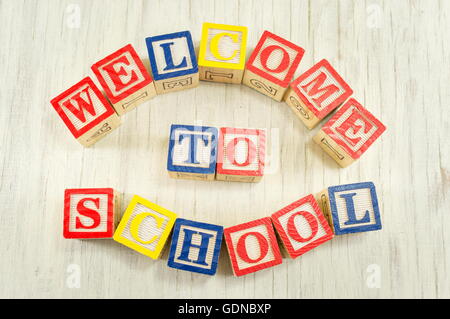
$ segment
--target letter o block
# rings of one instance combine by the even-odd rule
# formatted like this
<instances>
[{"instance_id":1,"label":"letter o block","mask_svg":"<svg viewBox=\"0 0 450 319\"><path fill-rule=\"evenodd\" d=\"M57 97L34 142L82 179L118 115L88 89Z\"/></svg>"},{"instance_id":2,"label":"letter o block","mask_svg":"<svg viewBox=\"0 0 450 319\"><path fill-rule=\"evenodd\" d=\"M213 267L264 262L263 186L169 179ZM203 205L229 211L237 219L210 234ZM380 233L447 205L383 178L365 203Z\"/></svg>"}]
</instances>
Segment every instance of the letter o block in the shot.
<instances>
[{"instance_id":1,"label":"letter o block","mask_svg":"<svg viewBox=\"0 0 450 319\"><path fill-rule=\"evenodd\" d=\"M282 263L282 257L278 246L276 236L272 224L271 219L268 217L246 223L234 226L224 229L224 236L231 261L233 271L235 276L241 276L274 266Z\"/></svg>"},{"instance_id":2,"label":"letter o block","mask_svg":"<svg viewBox=\"0 0 450 319\"><path fill-rule=\"evenodd\" d=\"M168 238L177 217L176 214L145 199L139 196L135 195L132 199L121 220L113 237L114 240L153 259L158 259Z\"/></svg>"},{"instance_id":3,"label":"letter o block","mask_svg":"<svg viewBox=\"0 0 450 319\"><path fill-rule=\"evenodd\" d=\"M304 49L268 31L264 32L247 63L243 79L244 84L268 96L277 101L281 101L285 93L304 54Z\"/></svg>"},{"instance_id":4,"label":"letter o block","mask_svg":"<svg viewBox=\"0 0 450 319\"><path fill-rule=\"evenodd\" d=\"M387 128L359 103L354 99L350 99L339 109L313 138L316 143L342 167L345 167L351 164L361 156L371 145Z\"/></svg>"}]
</instances>

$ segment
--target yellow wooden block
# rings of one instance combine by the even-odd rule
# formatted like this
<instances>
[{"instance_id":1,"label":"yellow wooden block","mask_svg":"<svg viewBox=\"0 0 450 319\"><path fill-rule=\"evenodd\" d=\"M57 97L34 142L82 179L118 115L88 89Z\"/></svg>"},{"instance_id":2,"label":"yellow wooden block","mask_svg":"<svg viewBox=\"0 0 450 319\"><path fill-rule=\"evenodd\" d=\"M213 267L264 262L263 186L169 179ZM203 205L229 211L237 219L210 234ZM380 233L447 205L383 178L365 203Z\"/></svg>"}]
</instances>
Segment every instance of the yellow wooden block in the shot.
<instances>
[{"instance_id":1,"label":"yellow wooden block","mask_svg":"<svg viewBox=\"0 0 450 319\"><path fill-rule=\"evenodd\" d=\"M114 240L153 259L158 259L170 234L175 222L177 218L176 214L145 199L139 196L135 195L132 199L121 220L119 225L116 230L113 237Z\"/></svg>"}]
</instances>

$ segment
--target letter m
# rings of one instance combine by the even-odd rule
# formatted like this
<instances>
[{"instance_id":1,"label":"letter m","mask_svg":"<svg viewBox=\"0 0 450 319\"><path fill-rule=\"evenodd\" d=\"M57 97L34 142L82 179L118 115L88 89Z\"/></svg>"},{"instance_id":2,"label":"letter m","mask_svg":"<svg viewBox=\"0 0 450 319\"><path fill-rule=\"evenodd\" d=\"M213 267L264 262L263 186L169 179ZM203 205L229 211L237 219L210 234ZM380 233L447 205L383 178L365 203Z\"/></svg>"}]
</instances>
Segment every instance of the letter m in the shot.
<instances>
[{"instance_id":1,"label":"letter m","mask_svg":"<svg viewBox=\"0 0 450 319\"><path fill-rule=\"evenodd\" d=\"M319 75L306 84L305 84L300 87L305 91L308 96L312 97L312 101L316 104L317 108L322 108L322 103L327 99L333 94L340 90L337 86L333 84L323 87L325 80L326 82L327 76L325 73L321 72Z\"/></svg>"},{"instance_id":2,"label":"letter m","mask_svg":"<svg viewBox=\"0 0 450 319\"><path fill-rule=\"evenodd\" d=\"M90 114L95 117L96 113L91 97L89 93L89 87L87 87L76 94L66 101L64 101L61 105L67 109L82 122L86 122L85 110ZM82 93L87 96L87 101L82 97Z\"/></svg>"}]
</instances>

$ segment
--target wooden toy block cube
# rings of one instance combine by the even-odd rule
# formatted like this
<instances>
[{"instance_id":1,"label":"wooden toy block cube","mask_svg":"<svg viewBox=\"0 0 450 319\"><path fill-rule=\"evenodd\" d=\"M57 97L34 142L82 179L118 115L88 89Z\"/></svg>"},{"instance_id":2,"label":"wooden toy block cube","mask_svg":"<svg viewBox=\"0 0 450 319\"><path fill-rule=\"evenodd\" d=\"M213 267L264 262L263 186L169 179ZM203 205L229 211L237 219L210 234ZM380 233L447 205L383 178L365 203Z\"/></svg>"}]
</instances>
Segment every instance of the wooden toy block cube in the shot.
<instances>
[{"instance_id":1,"label":"wooden toy block cube","mask_svg":"<svg viewBox=\"0 0 450 319\"><path fill-rule=\"evenodd\" d=\"M113 237L114 240L136 251L153 259L158 259L162 252L166 242L171 232L177 216L176 214L145 199L139 196L135 195L132 199L121 220Z\"/></svg>"},{"instance_id":2,"label":"wooden toy block cube","mask_svg":"<svg viewBox=\"0 0 450 319\"><path fill-rule=\"evenodd\" d=\"M387 128L359 103L354 99L350 99L340 108L313 138L316 143L342 167L348 166L361 156L369 147Z\"/></svg>"},{"instance_id":3,"label":"wooden toy block cube","mask_svg":"<svg viewBox=\"0 0 450 319\"><path fill-rule=\"evenodd\" d=\"M187 271L195 272L208 275L215 275L217 269L223 234L223 227L216 225L194 221L183 219L177 219L174 227L168 262L168 266L174 268Z\"/></svg>"},{"instance_id":4,"label":"wooden toy block cube","mask_svg":"<svg viewBox=\"0 0 450 319\"><path fill-rule=\"evenodd\" d=\"M217 128L204 126L178 125L171 126L167 166L170 177L177 178L199 180L214 180L215 176L217 153L218 132Z\"/></svg>"},{"instance_id":5,"label":"wooden toy block cube","mask_svg":"<svg viewBox=\"0 0 450 319\"><path fill-rule=\"evenodd\" d=\"M132 45L129 44L115 52L94 64L91 68L105 92L107 97L112 104L117 113L121 115L133 109L138 105L150 99L156 95L155 87L151 77Z\"/></svg>"},{"instance_id":6,"label":"wooden toy block cube","mask_svg":"<svg viewBox=\"0 0 450 319\"><path fill-rule=\"evenodd\" d=\"M50 101L51 103L74 137L84 146L90 146L105 136L120 125L120 120L116 113L105 97L94 83L91 78L87 77L82 80Z\"/></svg>"},{"instance_id":7,"label":"wooden toy block cube","mask_svg":"<svg viewBox=\"0 0 450 319\"><path fill-rule=\"evenodd\" d=\"M291 83L285 98L286 103L287 103L308 129L312 129L325 117L337 107L344 103L346 99L350 97L353 91L330 64L327 60L323 59Z\"/></svg>"},{"instance_id":8,"label":"wooden toy block cube","mask_svg":"<svg viewBox=\"0 0 450 319\"><path fill-rule=\"evenodd\" d=\"M63 236L69 239L73 238L82 239L107 238L112 238L114 233L115 227L120 209L119 196L112 188L87 188L85 189L66 189L64 195L64 211Z\"/></svg>"},{"instance_id":9,"label":"wooden toy block cube","mask_svg":"<svg viewBox=\"0 0 450 319\"><path fill-rule=\"evenodd\" d=\"M285 249L291 258L295 258L301 255L333 238L333 233L326 219L312 194L298 200L278 211L271 216L273 223Z\"/></svg>"},{"instance_id":10,"label":"wooden toy block cube","mask_svg":"<svg viewBox=\"0 0 450 319\"><path fill-rule=\"evenodd\" d=\"M264 174L265 158L265 152L266 136L264 130L256 129L222 128L220 130L217 161L216 180L242 182L259 182Z\"/></svg>"},{"instance_id":11,"label":"wooden toy block cube","mask_svg":"<svg viewBox=\"0 0 450 319\"><path fill-rule=\"evenodd\" d=\"M266 95L277 101L281 101L285 93L304 54L304 49L268 31L264 32L247 63L243 79L244 84Z\"/></svg>"},{"instance_id":12,"label":"wooden toy block cube","mask_svg":"<svg viewBox=\"0 0 450 319\"><path fill-rule=\"evenodd\" d=\"M378 230L382 228L381 219L375 185L371 182L358 183L334 186L328 188L315 196L335 235L339 235L353 233Z\"/></svg>"},{"instance_id":13,"label":"wooden toy block cube","mask_svg":"<svg viewBox=\"0 0 450 319\"><path fill-rule=\"evenodd\" d=\"M247 33L247 27L208 23L204 23L202 29L201 43L200 44L198 65L199 65L200 80L224 83L241 84L244 71L246 55Z\"/></svg>"},{"instance_id":14,"label":"wooden toy block cube","mask_svg":"<svg viewBox=\"0 0 450 319\"><path fill-rule=\"evenodd\" d=\"M260 219L256 220L224 229L224 236L231 261L233 271L235 276L241 276L274 266L282 263L282 258L270 217Z\"/></svg>"},{"instance_id":15,"label":"wooden toy block cube","mask_svg":"<svg viewBox=\"0 0 450 319\"><path fill-rule=\"evenodd\" d=\"M196 87L199 82L199 77L197 60L190 31L184 31L175 33L156 36L146 38L146 43L153 77L157 94L168 93Z\"/></svg>"}]
</instances>

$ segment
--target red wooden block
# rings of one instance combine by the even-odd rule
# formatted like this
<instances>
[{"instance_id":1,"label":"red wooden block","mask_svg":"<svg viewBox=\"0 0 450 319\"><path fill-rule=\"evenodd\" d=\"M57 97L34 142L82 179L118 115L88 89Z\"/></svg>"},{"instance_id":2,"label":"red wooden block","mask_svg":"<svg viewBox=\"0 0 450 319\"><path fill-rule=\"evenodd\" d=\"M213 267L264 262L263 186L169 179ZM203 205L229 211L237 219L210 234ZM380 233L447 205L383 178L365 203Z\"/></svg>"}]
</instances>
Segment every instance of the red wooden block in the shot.
<instances>
[{"instance_id":1,"label":"red wooden block","mask_svg":"<svg viewBox=\"0 0 450 319\"><path fill-rule=\"evenodd\" d=\"M111 102L117 113L121 115L131 110L141 103L148 100L156 95L155 87L152 78L134 49L131 44L129 44L94 64L91 68L97 77L108 98Z\"/></svg>"},{"instance_id":2,"label":"red wooden block","mask_svg":"<svg viewBox=\"0 0 450 319\"><path fill-rule=\"evenodd\" d=\"M271 217L274 225L290 257L295 258L333 238L333 233L324 215L320 209L313 195L309 195L294 202L273 214Z\"/></svg>"},{"instance_id":3,"label":"red wooden block","mask_svg":"<svg viewBox=\"0 0 450 319\"><path fill-rule=\"evenodd\" d=\"M330 64L327 60L323 59L312 67L291 83L285 98L286 102L309 129L314 127L326 116L337 107L343 103L350 97L353 91Z\"/></svg>"},{"instance_id":4,"label":"red wooden block","mask_svg":"<svg viewBox=\"0 0 450 319\"><path fill-rule=\"evenodd\" d=\"M224 229L224 237L230 257L234 274L237 276L241 276L274 266L282 263L282 258L270 217L260 219Z\"/></svg>"},{"instance_id":5,"label":"red wooden block","mask_svg":"<svg viewBox=\"0 0 450 319\"><path fill-rule=\"evenodd\" d=\"M264 173L265 157L265 145L266 139L264 130L256 129L221 128L220 131L217 160L216 179L226 181L252 182L256 182L260 181Z\"/></svg>"},{"instance_id":6,"label":"red wooden block","mask_svg":"<svg viewBox=\"0 0 450 319\"><path fill-rule=\"evenodd\" d=\"M66 238L77 238L81 239L94 238L112 238L115 230L116 218L119 208L118 197L112 188L93 188L91 189L66 189L64 197L64 215L63 236Z\"/></svg>"},{"instance_id":7,"label":"red wooden block","mask_svg":"<svg viewBox=\"0 0 450 319\"><path fill-rule=\"evenodd\" d=\"M387 128L358 102L354 99L350 99L345 105L341 107L325 125L321 129L313 139L318 144L334 159L343 167L348 166L362 155L370 146Z\"/></svg>"},{"instance_id":8,"label":"red wooden block","mask_svg":"<svg viewBox=\"0 0 450 319\"><path fill-rule=\"evenodd\" d=\"M278 101L281 101L296 70L302 58L305 51L304 49L268 31L264 32L246 65L246 69L244 74L243 83L248 86Z\"/></svg>"},{"instance_id":9,"label":"red wooden block","mask_svg":"<svg viewBox=\"0 0 450 319\"><path fill-rule=\"evenodd\" d=\"M88 76L50 101L51 103L74 137L82 144L86 146L90 146L120 125L120 120L114 110L95 84Z\"/></svg>"}]
</instances>

